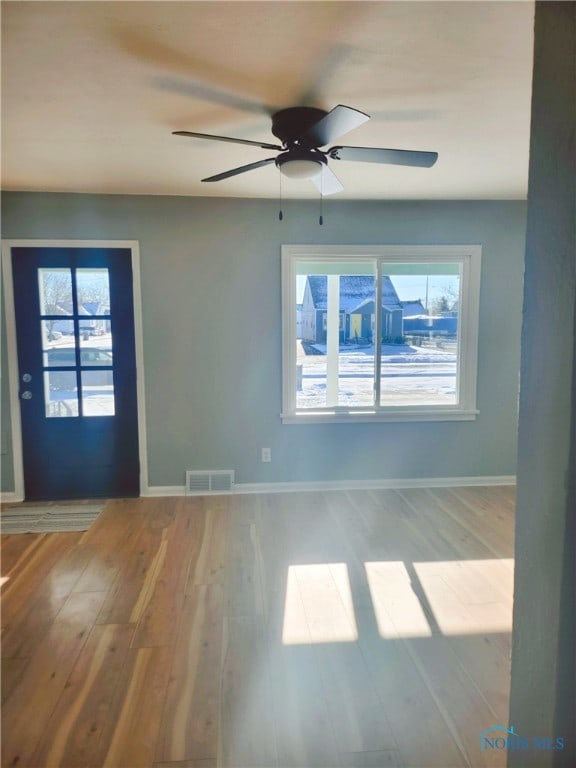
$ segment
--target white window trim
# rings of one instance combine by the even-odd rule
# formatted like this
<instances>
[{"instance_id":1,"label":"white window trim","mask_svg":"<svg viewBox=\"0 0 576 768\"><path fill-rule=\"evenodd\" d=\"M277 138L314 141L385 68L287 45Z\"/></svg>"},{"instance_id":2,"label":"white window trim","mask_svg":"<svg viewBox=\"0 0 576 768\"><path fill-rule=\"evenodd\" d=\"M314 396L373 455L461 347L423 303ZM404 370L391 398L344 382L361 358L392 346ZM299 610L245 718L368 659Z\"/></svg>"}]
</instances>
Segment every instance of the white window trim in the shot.
<instances>
[{"instance_id":1,"label":"white window trim","mask_svg":"<svg viewBox=\"0 0 576 768\"><path fill-rule=\"evenodd\" d=\"M282 381L283 385L282 422L288 424L370 422L398 422L474 420L478 414L476 399L481 259L481 245L433 245L429 246L391 245L356 246L330 245L282 245ZM296 410L296 265L299 260L308 260L332 262L336 259L344 259L348 262L364 261L368 258L401 263L453 262L461 264L460 306L465 310L459 315L459 354L457 380L459 399L458 405L400 406L377 406L373 408L341 408L314 410Z\"/></svg>"}]
</instances>

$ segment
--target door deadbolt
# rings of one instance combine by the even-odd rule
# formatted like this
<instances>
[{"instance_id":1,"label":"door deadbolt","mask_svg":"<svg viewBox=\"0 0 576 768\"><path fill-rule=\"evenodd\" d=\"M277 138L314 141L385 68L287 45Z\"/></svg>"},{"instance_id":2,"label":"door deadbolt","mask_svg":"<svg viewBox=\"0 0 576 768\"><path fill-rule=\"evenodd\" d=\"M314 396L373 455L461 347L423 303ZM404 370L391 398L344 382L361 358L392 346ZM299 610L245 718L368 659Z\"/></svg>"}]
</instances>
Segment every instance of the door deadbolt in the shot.
<instances>
[{"instance_id":1,"label":"door deadbolt","mask_svg":"<svg viewBox=\"0 0 576 768\"><path fill-rule=\"evenodd\" d=\"M32 375L29 373L24 373L22 376L22 381L26 383L27 383L31 382L32 378Z\"/></svg>"}]
</instances>

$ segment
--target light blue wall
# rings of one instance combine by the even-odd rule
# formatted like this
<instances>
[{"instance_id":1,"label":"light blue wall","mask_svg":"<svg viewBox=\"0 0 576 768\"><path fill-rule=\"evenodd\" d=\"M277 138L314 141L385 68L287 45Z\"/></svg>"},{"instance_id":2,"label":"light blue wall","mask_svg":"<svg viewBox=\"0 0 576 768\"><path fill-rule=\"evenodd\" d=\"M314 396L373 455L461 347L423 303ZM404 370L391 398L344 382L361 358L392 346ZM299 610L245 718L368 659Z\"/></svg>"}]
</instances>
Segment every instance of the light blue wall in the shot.
<instances>
[{"instance_id":1,"label":"light blue wall","mask_svg":"<svg viewBox=\"0 0 576 768\"><path fill-rule=\"evenodd\" d=\"M319 227L316 201L284 202L284 220L279 223L275 201L170 197L5 193L3 200L3 236L8 238L133 239L140 241L150 485L182 485L185 469L235 468L237 483L260 482L503 475L515 474L520 325L526 205L522 202L325 202L324 226ZM483 248L478 395L480 414L476 422L389 424L281 425L281 381L280 246L284 243L420 244L479 243ZM260 463L260 447L272 448L272 464Z\"/></svg>"},{"instance_id":2,"label":"light blue wall","mask_svg":"<svg viewBox=\"0 0 576 768\"><path fill-rule=\"evenodd\" d=\"M576 764L576 354L575 342L576 316L576 54L576 3L538 2L536 8L526 255L526 272L522 348L515 561L514 609L510 721L523 737L565 738L565 749L557 751L510 751L508 766L512 768L573 768Z\"/></svg>"}]
</instances>

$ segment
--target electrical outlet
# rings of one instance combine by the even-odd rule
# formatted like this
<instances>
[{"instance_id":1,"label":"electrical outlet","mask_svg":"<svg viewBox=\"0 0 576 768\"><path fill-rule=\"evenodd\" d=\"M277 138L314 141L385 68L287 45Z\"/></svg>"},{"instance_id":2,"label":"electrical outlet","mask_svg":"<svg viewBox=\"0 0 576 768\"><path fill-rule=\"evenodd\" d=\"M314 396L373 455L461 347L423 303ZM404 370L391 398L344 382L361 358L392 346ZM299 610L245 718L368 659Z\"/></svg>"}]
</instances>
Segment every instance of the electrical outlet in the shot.
<instances>
[{"instance_id":1,"label":"electrical outlet","mask_svg":"<svg viewBox=\"0 0 576 768\"><path fill-rule=\"evenodd\" d=\"M261 449L261 461L265 463L267 463L271 462L271 449L266 447Z\"/></svg>"}]
</instances>

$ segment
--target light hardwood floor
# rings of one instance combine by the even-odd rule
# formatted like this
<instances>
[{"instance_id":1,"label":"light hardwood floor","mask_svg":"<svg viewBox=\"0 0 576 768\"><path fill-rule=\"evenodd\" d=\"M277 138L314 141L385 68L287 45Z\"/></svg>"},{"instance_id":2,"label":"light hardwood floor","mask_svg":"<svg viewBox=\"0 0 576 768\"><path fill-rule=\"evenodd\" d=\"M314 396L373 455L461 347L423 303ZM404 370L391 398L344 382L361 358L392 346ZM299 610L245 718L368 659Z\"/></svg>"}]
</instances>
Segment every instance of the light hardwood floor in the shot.
<instances>
[{"instance_id":1,"label":"light hardwood floor","mask_svg":"<svg viewBox=\"0 0 576 768\"><path fill-rule=\"evenodd\" d=\"M2 536L2 625L3 766L33 767L188 768L241 767L438 768L505 765L504 752L480 749L479 732L495 724L507 724L513 565L514 489L492 488L298 493L110 501L89 532Z\"/></svg>"}]
</instances>

